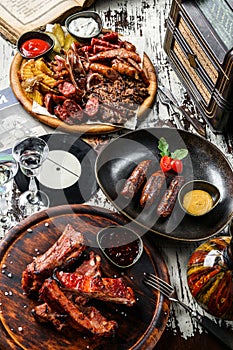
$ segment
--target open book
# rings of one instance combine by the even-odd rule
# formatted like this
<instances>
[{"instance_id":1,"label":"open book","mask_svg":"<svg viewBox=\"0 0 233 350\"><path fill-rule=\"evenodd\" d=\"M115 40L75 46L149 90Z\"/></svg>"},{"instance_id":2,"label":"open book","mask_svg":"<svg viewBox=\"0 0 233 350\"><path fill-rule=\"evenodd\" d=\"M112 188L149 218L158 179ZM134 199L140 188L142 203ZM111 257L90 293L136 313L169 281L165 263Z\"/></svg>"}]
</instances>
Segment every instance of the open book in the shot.
<instances>
[{"instance_id":1,"label":"open book","mask_svg":"<svg viewBox=\"0 0 233 350\"><path fill-rule=\"evenodd\" d=\"M23 0L9 0L0 2L0 31L4 37L5 37L14 44L20 35L24 32L42 27L48 23L51 23L59 19L61 20L72 13L83 10L93 4L95 0Z\"/></svg>"}]
</instances>

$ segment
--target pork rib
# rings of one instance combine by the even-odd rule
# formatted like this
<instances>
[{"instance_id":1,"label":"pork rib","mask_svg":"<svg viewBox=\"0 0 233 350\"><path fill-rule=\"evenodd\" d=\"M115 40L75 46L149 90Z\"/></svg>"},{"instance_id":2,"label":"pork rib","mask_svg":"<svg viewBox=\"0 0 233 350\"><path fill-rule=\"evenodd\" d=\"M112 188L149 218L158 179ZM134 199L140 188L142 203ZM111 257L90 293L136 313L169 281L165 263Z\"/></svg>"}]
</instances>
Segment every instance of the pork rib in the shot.
<instances>
[{"instance_id":1,"label":"pork rib","mask_svg":"<svg viewBox=\"0 0 233 350\"><path fill-rule=\"evenodd\" d=\"M45 279L52 275L53 271L55 268L68 265L76 259L78 259L82 253L86 248L83 235L79 232L74 230L72 226L68 224L64 231L55 243L43 254L39 256L31 263L27 266L22 275L22 286L26 294L30 294L38 292Z\"/></svg>"},{"instance_id":2,"label":"pork rib","mask_svg":"<svg viewBox=\"0 0 233 350\"><path fill-rule=\"evenodd\" d=\"M100 266L101 262L101 257L93 252L92 250L89 255L89 260L84 260L82 264L78 267L76 268L75 272L81 275L93 276L101 276Z\"/></svg>"},{"instance_id":3,"label":"pork rib","mask_svg":"<svg viewBox=\"0 0 233 350\"><path fill-rule=\"evenodd\" d=\"M133 306L136 301L132 288L127 285L123 278L103 278L99 276L92 277L94 276L81 275L76 272L70 273L65 272L61 271L56 271L56 278L61 284L62 288L69 291L75 292L79 294L87 296L87 297L120 304L124 304L128 306Z\"/></svg>"},{"instance_id":4,"label":"pork rib","mask_svg":"<svg viewBox=\"0 0 233 350\"><path fill-rule=\"evenodd\" d=\"M70 301L59 287L55 281L50 278L44 282L42 287L40 291L40 299L44 301L53 311L59 314L67 315L66 324L69 326L71 326L81 332L85 332L88 331L96 335L101 336L112 336L115 332L117 326L117 322L112 320L108 320L94 307L84 307L80 305L75 305Z\"/></svg>"},{"instance_id":5,"label":"pork rib","mask_svg":"<svg viewBox=\"0 0 233 350\"><path fill-rule=\"evenodd\" d=\"M67 326L67 315L60 313L57 312L52 310L47 303L43 303L43 304L38 305L31 311L35 319L39 322L51 322L56 329L60 331L64 328L63 327Z\"/></svg>"}]
</instances>

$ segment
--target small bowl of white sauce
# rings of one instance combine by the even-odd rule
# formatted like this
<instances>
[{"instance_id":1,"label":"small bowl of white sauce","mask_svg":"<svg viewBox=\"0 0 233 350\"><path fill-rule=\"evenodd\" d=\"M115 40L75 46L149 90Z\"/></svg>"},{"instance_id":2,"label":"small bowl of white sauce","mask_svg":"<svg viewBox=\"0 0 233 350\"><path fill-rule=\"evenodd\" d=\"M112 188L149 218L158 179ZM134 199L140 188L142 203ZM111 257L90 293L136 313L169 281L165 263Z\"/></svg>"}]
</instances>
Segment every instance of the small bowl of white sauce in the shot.
<instances>
[{"instance_id":1,"label":"small bowl of white sauce","mask_svg":"<svg viewBox=\"0 0 233 350\"><path fill-rule=\"evenodd\" d=\"M65 26L67 30L71 35L77 37L75 38L83 40L90 39L99 35L102 30L102 21L98 13L97 13L93 11L83 11L74 14L68 17L65 22Z\"/></svg>"}]
</instances>

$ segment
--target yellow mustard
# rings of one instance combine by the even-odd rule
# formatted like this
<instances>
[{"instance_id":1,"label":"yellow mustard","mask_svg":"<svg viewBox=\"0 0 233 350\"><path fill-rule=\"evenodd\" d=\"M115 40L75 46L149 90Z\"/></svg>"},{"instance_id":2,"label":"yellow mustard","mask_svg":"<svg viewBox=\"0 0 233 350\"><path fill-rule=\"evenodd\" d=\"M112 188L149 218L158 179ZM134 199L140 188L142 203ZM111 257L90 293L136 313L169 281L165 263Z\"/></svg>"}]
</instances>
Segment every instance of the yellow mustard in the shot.
<instances>
[{"instance_id":1,"label":"yellow mustard","mask_svg":"<svg viewBox=\"0 0 233 350\"><path fill-rule=\"evenodd\" d=\"M202 215L209 211L213 206L213 200L211 196L208 192L201 190L193 190L189 192L188 192L184 195L183 202L183 206L185 210L189 213L193 215Z\"/></svg>"}]
</instances>

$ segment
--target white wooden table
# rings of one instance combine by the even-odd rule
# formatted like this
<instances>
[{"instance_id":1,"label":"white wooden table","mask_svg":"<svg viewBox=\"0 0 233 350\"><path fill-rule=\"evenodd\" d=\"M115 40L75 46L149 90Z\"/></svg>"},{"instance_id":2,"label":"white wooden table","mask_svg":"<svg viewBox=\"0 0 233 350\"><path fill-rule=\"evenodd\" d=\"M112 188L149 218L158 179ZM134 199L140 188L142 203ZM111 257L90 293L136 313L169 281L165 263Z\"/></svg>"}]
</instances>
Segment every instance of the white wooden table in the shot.
<instances>
[{"instance_id":1,"label":"white wooden table","mask_svg":"<svg viewBox=\"0 0 233 350\"><path fill-rule=\"evenodd\" d=\"M146 52L157 69L159 81L171 89L181 102L184 98L185 91L179 80L169 64L165 53L163 49L163 44L165 32L165 21L168 15L171 3L171 0L135 0L107 1L97 0L95 4L92 8L101 14L105 28L110 28L116 30L125 35L140 37L144 42L144 47ZM187 349L191 350L199 346L203 350L208 348L215 349L223 349L216 342L212 336L207 336L203 331L189 316L185 311L178 306L173 304L171 308L171 315L165 332L156 347L156 349ZM165 239L158 238L157 243L161 250L168 267L172 284L176 287L179 295L187 304L203 313L192 298L187 285L186 276L186 268L189 257L193 251L200 243L179 243ZM156 101L152 112L148 118L140 124L140 128L152 126L151 127L165 125L180 128L184 128L184 121L181 115L178 119L174 117L167 107ZM0 90L9 86L9 70L12 59L15 53L15 47L0 36ZM232 138L226 143L224 136L214 134L207 125L207 139L213 143L224 153L231 163L233 163L233 153L229 153L233 146ZM115 210L100 190L87 204L103 206L108 209ZM219 325L226 326L233 332L233 322L224 322L218 321ZM186 130L196 133L196 131L190 126Z\"/></svg>"}]
</instances>

